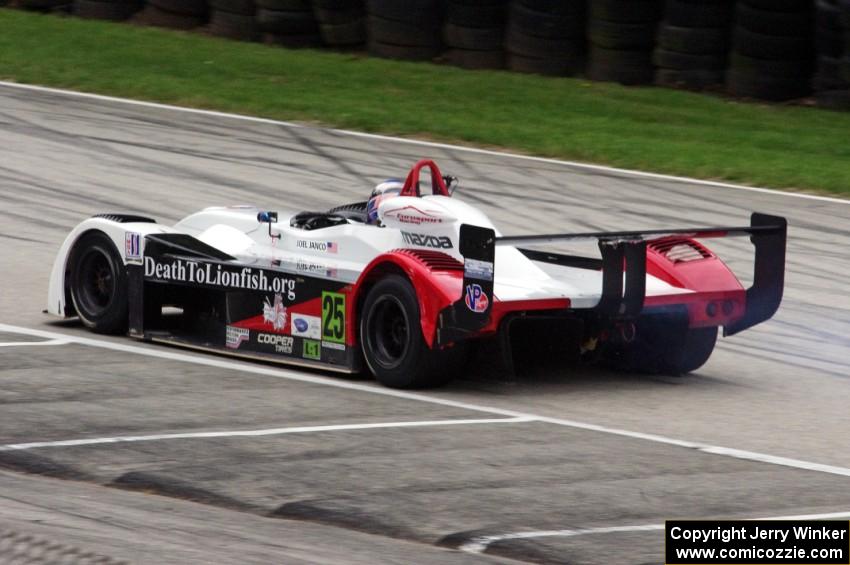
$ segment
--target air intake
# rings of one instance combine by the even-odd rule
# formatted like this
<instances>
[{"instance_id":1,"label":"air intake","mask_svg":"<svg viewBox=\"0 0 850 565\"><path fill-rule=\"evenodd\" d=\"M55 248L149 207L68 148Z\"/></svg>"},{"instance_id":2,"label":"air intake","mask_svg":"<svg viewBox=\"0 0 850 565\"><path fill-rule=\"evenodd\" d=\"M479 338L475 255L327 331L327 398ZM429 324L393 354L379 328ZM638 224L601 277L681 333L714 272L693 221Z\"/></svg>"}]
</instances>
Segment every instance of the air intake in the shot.
<instances>
[{"instance_id":1,"label":"air intake","mask_svg":"<svg viewBox=\"0 0 850 565\"><path fill-rule=\"evenodd\" d=\"M456 259L442 252L413 249L400 249L395 252L405 254L414 257L433 271L463 271L464 268L462 263Z\"/></svg>"},{"instance_id":2,"label":"air intake","mask_svg":"<svg viewBox=\"0 0 850 565\"><path fill-rule=\"evenodd\" d=\"M677 263L706 259L713 256L710 251L693 240L678 238L670 238L650 243L647 247L664 256L672 262Z\"/></svg>"}]
</instances>

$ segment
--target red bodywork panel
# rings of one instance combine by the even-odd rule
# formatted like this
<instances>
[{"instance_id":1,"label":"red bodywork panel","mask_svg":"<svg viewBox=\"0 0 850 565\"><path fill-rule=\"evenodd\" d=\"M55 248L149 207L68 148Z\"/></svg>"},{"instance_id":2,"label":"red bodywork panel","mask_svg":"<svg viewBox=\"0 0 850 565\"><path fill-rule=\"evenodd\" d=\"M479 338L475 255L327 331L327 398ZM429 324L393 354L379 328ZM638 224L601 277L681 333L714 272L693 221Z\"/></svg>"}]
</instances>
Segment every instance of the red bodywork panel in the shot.
<instances>
[{"instance_id":1,"label":"red bodywork panel","mask_svg":"<svg viewBox=\"0 0 850 565\"><path fill-rule=\"evenodd\" d=\"M676 240L693 245L703 253L703 257L694 260L675 262L652 246L647 249L647 273L677 287L696 291L695 293L657 296L647 296L644 303L645 307L684 305L688 308L691 327L704 327L724 325L743 316L746 308L746 293L739 281L722 261L696 241L680 239ZM365 269L348 294L346 320L347 341L350 347L357 344L359 307L369 286L380 277L389 272L403 273L412 283L419 301L421 330L428 347L433 346L440 312L462 297L463 265L455 259L441 252L413 249L399 249L378 256ZM501 301L495 296L488 324L480 332L481 336L497 333L501 321L508 312L563 310L571 306L568 298L556 298L539 300ZM708 314L709 306L714 303L714 317Z\"/></svg>"}]
</instances>

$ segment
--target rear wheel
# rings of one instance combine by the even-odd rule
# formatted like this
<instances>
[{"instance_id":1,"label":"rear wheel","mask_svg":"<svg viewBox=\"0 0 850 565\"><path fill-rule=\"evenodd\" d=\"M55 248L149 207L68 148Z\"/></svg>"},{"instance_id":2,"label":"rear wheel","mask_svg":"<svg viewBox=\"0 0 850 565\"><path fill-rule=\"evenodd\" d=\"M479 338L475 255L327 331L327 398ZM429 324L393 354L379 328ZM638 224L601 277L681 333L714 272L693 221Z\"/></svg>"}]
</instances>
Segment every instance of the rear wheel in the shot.
<instances>
[{"instance_id":1,"label":"rear wheel","mask_svg":"<svg viewBox=\"0 0 850 565\"><path fill-rule=\"evenodd\" d=\"M442 385L450 379L458 363L451 352L441 352L430 349L425 342L421 331L419 306L415 291L409 281L402 276L391 275L377 283L369 292L363 306L360 328L360 335L364 356L370 369L380 383L391 388L421 388Z\"/></svg>"},{"instance_id":2,"label":"rear wheel","mask_svg":"<svg viewBox=\"0 0 850 565\"><path fill-rule=\"evenodd\" d=\"M634 340L618 348L614 357L615 365L624 370L652 374L683 375L698 369L707 362L713 351L717 338L718 331L717 327L703 328L687 328L687 319L682 320L677 317L653 317L651 318L638 320L634 333Z\"/></svg>"},{"instance_id":3,"label":"rear wheel","mask_svg":"<svg viewBox=\"0 0 850 565\"><path fill-rule=\"evenodd\" d=\"M98 333L112 334L125 332L127 328L128 312L127 276L120 255L110 238L101 232L93 232L83 236L75 245L69 263L69 282L71 298L80 320L90 329Z\"/></svg>"}]
</instances>

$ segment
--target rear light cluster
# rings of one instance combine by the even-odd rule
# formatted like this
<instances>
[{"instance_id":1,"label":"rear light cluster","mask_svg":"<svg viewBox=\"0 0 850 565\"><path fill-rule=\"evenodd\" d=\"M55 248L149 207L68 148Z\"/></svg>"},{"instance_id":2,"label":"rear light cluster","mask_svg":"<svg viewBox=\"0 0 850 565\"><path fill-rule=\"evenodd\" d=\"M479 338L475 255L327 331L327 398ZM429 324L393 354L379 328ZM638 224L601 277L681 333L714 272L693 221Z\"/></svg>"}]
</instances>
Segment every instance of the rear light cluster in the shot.
<instances>
[{"instance_id":1,"label":"rear light cluster","mask_svg":"<svg viewBox=\"0 0 850 565\"><path fill-rule=\"evenodd\" d=\"M727 299L722 301L712 301L707 303L706 308L706 315L710 318L714 318L721 312L726 317L731 316L735 310L735 301Z\"/></svg>"},{"instance_id":2,"label":"rear light cluster","mask_svg":"<svg viewBox=\"0 0 850 565\"><path fill-rule=\"evenodd\" d=\"M699 243L689 239L679 238L670 238L653 242L648 245L649 248L664 256L673 263L677 263L686 262L710 258L714 255Z\"/></svg>"}]
</instances>

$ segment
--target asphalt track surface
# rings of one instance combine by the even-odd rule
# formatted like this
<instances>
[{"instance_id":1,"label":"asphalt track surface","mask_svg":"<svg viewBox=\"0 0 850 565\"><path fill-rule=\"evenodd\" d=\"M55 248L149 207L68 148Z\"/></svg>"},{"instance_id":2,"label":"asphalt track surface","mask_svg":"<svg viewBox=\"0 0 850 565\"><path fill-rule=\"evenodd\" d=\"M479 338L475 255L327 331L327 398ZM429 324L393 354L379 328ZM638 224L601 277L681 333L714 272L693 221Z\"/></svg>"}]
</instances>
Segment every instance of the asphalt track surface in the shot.
<instances>
[{"instance_id":1,"label":"asphalt track surface","mask_svg":"<svg viewBox=\"0 0 850 565\"><path fill-rule=\"evenodd\" d=\"M850 513L850 292L850 203L749 190L339 132L0 86L0 348L0 487L0 551L17 539L20 553L50 542L62 551L132 563L274 562L285 563L493 563L513 560L558 563L661 563L665 518L747 518ZM458 196L484 209L507 234L747 223L750 210L785 215L790 225L785 303L774 320L722 342L705 368L685 378L631 376L597 369L557 369L513 379L478 370L440 390L400 395L365 380L249 363L87 333L75 322L58 322L42 313L54 254L71 226L97 212L133 211L170 223L204 206L250 203L275 210L318 209L365 198L373 185L389 176L400 176L420 157L429 157L463 180ZM750 273L751 246L741 239L711 242L736 272Z\"/></svg>"}]
</instances>

